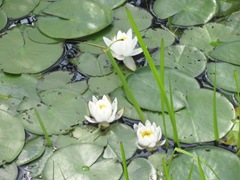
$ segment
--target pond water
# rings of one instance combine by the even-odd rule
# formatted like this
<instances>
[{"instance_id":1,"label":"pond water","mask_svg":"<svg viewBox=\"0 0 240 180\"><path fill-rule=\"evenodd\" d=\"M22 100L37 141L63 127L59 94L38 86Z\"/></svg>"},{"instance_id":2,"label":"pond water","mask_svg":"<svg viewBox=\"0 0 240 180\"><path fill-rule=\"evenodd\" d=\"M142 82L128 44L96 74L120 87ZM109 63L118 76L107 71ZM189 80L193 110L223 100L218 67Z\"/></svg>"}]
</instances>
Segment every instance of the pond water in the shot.
<instances>
[{"instance_id":1,"label":"pond water","mask_svg":"<svg viewBox=\"0 0 240 180\"><path fill-rule=\"evenodd\" d=\"M123 142L130 179L166 179L163 162L167 163L169 175L176 179L188 178L193 179L201 179L202 175L207 179L236 179L240 176L239 143L238 95L237 80L240 73L239 49L240 45L240 2L236 1L205 0L187 4L182 0L149 0L109 1L98 0L99 3L85 0L80 3L76 0L66 1L50 1L26 0L22 2L6 0L0 2L1 35L0 44L1 85L0 96L0 117L6 121L0 120L0 143L4 145L0 147L0 179L79 179L83 178L96 179L124 179L119 144ZM165 106L163 114L159 89L143 52L133 57L137 67L136 71L129 70L122 61L117 61L145 117L160 126L163 133L162 140L167 139L167 143L154 149L139 149L137 145L138 138L134 130L134 125L141 122L130 97L122 88L122 84L108 58L99 47L105 47L102 37L112 38L118 31L127 32L131 27L125 11L126 7L130 10L156 66L159 71L160 43L163 38L165 54L164 85L168 97L172 96L173 100L172 108L174 113L180 146L174 141L174 126ZM84 116L91 116L87 106L93 95L99 98L108 94L113 99L118 98L118 109L125 108L123 116L104 130L100 130L96 124L89 123ZM49 147L34 109L38 111L52 143ZM216 142L216 131L214 124L214 103L216 103L217 132L220 140ZM214 83L218 91L214 94ZM26 10L19 9L22 4ZM12 10L13 4L16 9Z\"/></svg>"}]
</instances>

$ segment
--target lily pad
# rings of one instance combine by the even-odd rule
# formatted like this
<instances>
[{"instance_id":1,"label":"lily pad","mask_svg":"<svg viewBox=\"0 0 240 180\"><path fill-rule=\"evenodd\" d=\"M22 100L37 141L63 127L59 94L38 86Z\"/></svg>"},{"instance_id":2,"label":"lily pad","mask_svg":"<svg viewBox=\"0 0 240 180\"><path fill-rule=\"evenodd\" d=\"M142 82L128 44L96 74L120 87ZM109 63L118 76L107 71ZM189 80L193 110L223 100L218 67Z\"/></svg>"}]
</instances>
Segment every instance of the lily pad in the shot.
<instances>
[{"instance_id":1,"label":"lily pad","mask_svg":"<svg viewBox=\"0 0 240 180\"><path fill-rule=\"evenodd\" d=\"M84 53L80 55L77 62L77 67L79 71L85 74L92 76L103 76L111 73L113 68L112 67L111 63L109 62L108 57L104 54L100 55L97 57L89 53Z\"/></svg>"},{"instance_id":2,"label":"lily pad","mask_svg":"<svg viewBox=\"0 0 240 180\"><path fill-rule=\"evenodd\" d=\"M36 43L23 36L19 29L15 28L2 37L0 43L1 48L0 55L2 58L0 59L1 69L5 72L14 74L29 73L37 73L42 71L48 68L54 64L58 59L61 55L63 51L61 44L42 44Z\"/></svg>"},{"instance_id":3,"label":"lily pad","mask_svg":"<svg viewBox=\"0 0 240 180\"><path fill-rule=\"evenodd\" d=\"M238 23L240 20L240 11L236 12L230 15L226 21L226 25L232 27L236 32L240 33L240 24ZM240 2L238 2L239 4L240 7Z\"/></svg>"},{"instance_id":4,"label":"lily pad","mask_svg":"<svg viewBox=\"0 0 240 180\"><path fill-rule=\"evenodd\" d=\"M179 140L184 143L196 143L214 141L215 139L214 135L213 114L212 116L213 110L213 91L206 89L197 89L199 90L194 90L188 93L187 97L186 108L179 111L175 113L176 124L178 131ZM216 94L217 114L218 130L220 138L226 135L233 126L232 119L235 119L235 113L234 108L230 101L225 97L218 93ZM172 134L172 126L168 116L166 116L167 132L169 138L173 138ZM156 114L156 118L149 118L151 119L163 128L163 122L158 120L162 117Z\"/></svg>"},{"instance_id":5,"label":"lily pad","mask_svg":"<svg viewBox=\"0 0 240 180\"><path fill-rule=\"evenodd\" d=\"M37 86L37 89L41 91L45 90L58 89L66 89L77 92L80 94L81 94L87 90L87 85L86 81L71 82L73 75L72 73L65 71L55 71L44 75L43 77L39 79Z\"/></svg>"},{"instance_id":6,"label":"lily pad","mask_svg":"<svg viewBox=\"0 0 240 180\"><path fill-rule=\"evenodd\" d=\"M133 159L128 166L129 179L133 180L146 179L157 179L157 175L156 170L151 163L147 160L143 158L135 158L137 159Z\"/></svg>"},{"instance_id":7,"label":"lily pad","mask_svg":"<svg viewBox=\"0 0 240 180\"><path fill-rule=\"evenodd\" d=\"M174 43L175 40L175 36L169 31L164 30L160 29L154 29L156 30L151 29L147 29L142 33L143 39L144 37L144 42L145 42L148 48L155 48L160 46L160 43L163 38L164 40L164 46L166 47Z\"/></svg>"},{"instance_id":8,"label":"lily pad","mask_svg":"<svg viewBox=\"0 0 240 180\"><path fill-rule=\"evenodd\" d=\"M75 144L61 149L55 152L48 160L45 165L43 173L44 179L53 179L51 178L58 179L86 179L93 180L97 177L100 180L110 179L115 180L119 179L122 173L122 169L121 165L113 160L109 160L95 161L99 158L103 151L103 147L93 144L85 143L87 144ZM111 169L111 171L108 170Z\"/></svg>"},{"instance_id":9,"label":"lily pad","mask_svg":"<svg viewBox=\"0 0 240 180\"><path fill-rule=\"evenodd\" d=\"M78 38L86 36L97 32L103 29L112 23L112 10L106 6L103 5L95 1L91 0L80 0L82 1L74 0L70 0L68 1L57 1L52 3L43 10L43 12L52 16L45 16L38 19L38 26L39 30L48 36L55 38L69 39L74 38Z\"/></svg>"},{"instance_id":10,"label":"lily pad","mask_svg":"<svg viewBox=\"0 0 240 180\"><path fill-rule=\"evenodd\" d=\"M160 98L160 92L156 82L149 67L142 67L144 68L140 68L132 74L127 77L127 81L140 107L148 110L155 111L161 111ZM194 89L198 89L199 85L197 81L193 78L179 71L175 70L167 69L166 67L165 72L165 88L167 93L169 94L169 77L170 79L173 95L173 102L174 110L176 111L185 107L185 101L183 96L187 94L187 92L191 91ZM129 97L127 97L128 99L129 101Z\"/></svg>"},{"instance_id":11,"label":"lily pad","mask_svg":"<svg viewBox=\"0 0 240 180\"><path fill-rule=\"evenodd\" d=\"M0 83L1 87L0 89L0 93L3 99L12 101L16 101L16 107L18 104L17 102L23 100L25 96L26 97L29 97L33 99L39 99L36 89L37 81L37 79L32 76L26 74L18 75L12 75L8 74L0 73Z\"/></svg>"},{"instance_id":12,"label":"lily pad","mask_svg":"<svg viewBox=\"0 0 240 180\"><path fill-rule=\"evenodd\" d=\"M1 30L6 26L8 19L6 14L4 10L0 10L0 30Z\"/></svg>"},{"instance_id":13,"label":"lily pad","mask_svg":"<svg viewBox=\"0 0 240 180\"><path fill-rule=\"evenodd\" d=\"M121 85L121 83L118 76L114 73L112 73L106 76L100 77L91 77L88 82L89 88L93 93L93 94L100 95L100 96L106 94L110 93L111 92L115 89Z\"/></svg>"},{"instance_id":14,"label":"lily pad","mask_svg":"<svg viewBox=\"0 0 240 180\"><path fill-rule=\"evenodd\" d=\"M190 46L186 45L177 45L175 46L169 46L165 48L165 66L170 68L174 68L186 73L187 74L193 77L197 77L199 75L205 70L207 62L207 58L205 56L200 50L195 47ZM159 65L160 64L159 59L160 55L160 51L158 51L153 55L154 61L155 59L155 64Z\"/></svg>"},{"instance_id":15,"label":"lily pad","mask_svg":"<svg viewBox=\"0 0 240 180\"><path fill-rule=\"evenodd\" d=\"M11 18L15 19L18 18L23 17L27 15L38 5L39 1L40 0L20 0L22 1L16 0L4 0L3 4L2 4L1 8L3 8L7 14L8 17Z\"/></svg>"},{"instance_id":16,"label":"lily pad","mask_svg":"<svg viewBox=\"0 0 240 180\"><path fill-rule=\"evenodd\" d=\"M190 26L207 23L207 22L213 18L216 13L218 9L217 3L216 0L205 0L197 1L177 0L157 0L153 5L153 10L156 15L161 19L165 19L172 16L172 22L174 25L183 26Z\"/></svg>"},{"instance_id":17,"label":"lily pad","mask_svg":"<svg viewBox=\"0 0 240 180\"><path fill-rule=\"evenodd\" d=\"M17 178L18 173L18 169L15 163L10 163L12 164L4 165L4 166L0 168L0 179L3 180L16 180Z\"/></svg>"},{"instance_id":18,"label":"lily pad","mask_svg":"<svg viewBox=\"0 0 240 180\"><path fill-rule=\"evenodd\" d=\"M112 1L106 0L95 0L98 1L100 3L110 7L112 9L114 9L120 6L126 2L126 0L110 0Z\"/></svg>"},{"instance_id":19,"label":"lily pad","mask_svg":"<svg viewBox=\"0 0 240 180\"><path fill-rule=\"evenodd\" d=\"M40 93L41 100L34 100L27 98L20 104L18 108L19 114L19 118L22 122L25 128L29 131L36 134L43 134L43 133L35 113L35 108L38 112L42 120L43 124L44 124L49 135L56 134L62 134L68 132L72 127L72 126L76 125L84 120L84 115L88 114L87 104L78 93L69 90L63 89L53 89L55 90L50 90Z\"/></svg>"},{"instance_id":20,"label":"lily pad","mask_svg":"<svg viewBox=\"0 0 240 180\"><path fill-rule=\"evenodd\" d=\"M203 160L213 169L216 174L217 174L218 178L215 175L210 169L210 168L205 165L205 164L201 162L202 169L206 179L238 179L240 176L240 162L238 157L234 154L224 149L213 147L208 146L206 147L197 147L190 150L188 151ZM199 174L198 161L195 159L191 157L184 154L182 154L175 158L174 158L170 166L170 173L174 179L178 180L187 179L185 178L189 176L188 175L192 165L194 167L193 168L190 179L199 180L201 179L201 175Z\"/></svg>"},{"instance_id":21,"label":"lily pad","mask_svg":"<svg viewBox=\"0 0 240 180\"><path fill-rule=\"evenodd\" d=\"M226 43L224 43L215 48L212 52L209 53L210 57L214 58L215 59L231 63L232 64L240 65L239 56L240 58L240 50L239 52L240 46L240 39L239 41L235 41Z\"/></svg>"},{"instance_id":22,"label":"lily pad","mask_svg":"<svg viewBox=\"0 0 240 180\"><path fill-rule=\"evenodd\" d=\"M0 166L5 163L8 162L12 162L22 150L25 140L25 134L24 129L20 121L15 117L6 112L7 111L0 110Z\"/></svg>"},{"instance_id":23,"label":"lily pad","mask_svg":"<svg viewBox=\"0 0 240 180\"><path fill-rule=\"evenodd\" d=\"M26 143L23 149L19 155L16 160L16 163L19 167L19 165L23 165L28 163L40 157L43 153L45 149L44 143L44 139L40 137L33 139Z\"/></svg>"},{"instance_id":24,"label":"lily pad","mask_svg":"<svg viewBox=\"0 0 240 180\"><path fill-rule=\"evenodd\" d=\"M212 82L213 85L215 73L215 65L216 67L216 86L225 90L233 92L237 92L236 87L236 81L234 76L234 72L235 72L239 75L237 76L240 77L240 66L233 65L228 63L220 62L222 63L208 63L207 68L207 75L208 79Z\"/></svg>"},{"instance_id":25,"label":"lily pad","mask_svg":"<svg viewBox=\"0 0 240 180\"><path fill-rule=\"evenodd\" d=\"M226 42L235 41L240 39L240 37L232 27L226 26L222 24L214 23L209 23L201 27L197 27L189 28L185 30L180 40L180 43L183 44L190 45L198 48L203 51L206 54L211 51L217 46L224 42Z\"/></svg>"}]
</instances>

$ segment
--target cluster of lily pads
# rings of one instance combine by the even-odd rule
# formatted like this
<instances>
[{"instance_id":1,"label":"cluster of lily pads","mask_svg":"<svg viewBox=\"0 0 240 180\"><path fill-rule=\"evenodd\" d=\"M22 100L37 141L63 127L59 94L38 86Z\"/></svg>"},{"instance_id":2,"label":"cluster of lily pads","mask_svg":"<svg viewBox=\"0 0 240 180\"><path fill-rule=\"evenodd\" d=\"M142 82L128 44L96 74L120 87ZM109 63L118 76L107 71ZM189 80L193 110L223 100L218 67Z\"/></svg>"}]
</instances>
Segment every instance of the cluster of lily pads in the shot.
<instances>
[{"instance_id":1,"label":"cluster of lily pads","mask_svg":"<svg viewBox=\"0 0 240 180\"><path fill-rule=\"evenodd\" d=\"M129 179L164 179L171 175L174 179L201 179L199 171L199 163L206 179L236 179L239 175L240 160L236 153L239 130L239 122L237 115L238 91L234 74L240 76L240 28L239 24L240 16L238 0L205 0L188 2L184 0L157 0L146 4L145 9L137 7L138 1L132 1L120 0L47 0L0 0L0 86L0 179L20 179L24 177L36 179L103 179L123 179L122 157L119 144L123 144L128 166ZM166 144L166 139L173 139L173 128L167 112L162 112L161 96L156 82L131 29L131 25L125 12L126 7L131 13L159 71L160 41L164 38L165 56L164 85L167 95L173 99L173 105L179 141L194 148L184 149L191 154L171 154L175 143ZM124 90L120 81L103 49L108 46L118 63L142 111L148 120L144 123L139 121L139 117L128 95ZM213 115L214 93L212 89L214 84L217 88L216 99L218 133L222 143L233 146L234 153L222 148L212 145L215 140ZM36 112L37 110L53 145L48 146ZM168 130L161 137L163 126ZM164 170L164 162L168 162L169 166ZM166 115L164 120L162 114Z\"/></svg>"}]
</instances>

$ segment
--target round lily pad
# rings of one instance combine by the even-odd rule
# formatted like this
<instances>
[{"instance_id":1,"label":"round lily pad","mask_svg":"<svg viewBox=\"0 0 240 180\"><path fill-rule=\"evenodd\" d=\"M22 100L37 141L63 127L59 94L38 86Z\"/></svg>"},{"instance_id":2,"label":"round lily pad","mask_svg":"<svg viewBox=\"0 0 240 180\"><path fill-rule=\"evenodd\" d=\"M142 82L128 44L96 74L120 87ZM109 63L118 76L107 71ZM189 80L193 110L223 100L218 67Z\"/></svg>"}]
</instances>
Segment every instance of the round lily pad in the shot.
<instances>
[{"instance_id":1,"label":"round lily pad","mask_svg":"<svg viewBox=\"0 0 240 180\"><path fill-rule=\"evenodd\" d=\"M44 139L40 137L36 137L38 138L33 139L26 143L18 157L17 156L16 163L18 166L26 164L36 159L42 155L45 149L44 143Z\"/></svg>"},{"instance_id":2,"label":"round lily pad","mask_svg":"<svg viewBox=\"0 0 240 180\"><path fill-rule=\"evenodd\" d=\"M15 28L2 37L0 43L1 48L0 55L2 58L0 59L1 69L5 72L14 74L29 73L37 73L42 71L48 68L54 64L58 59L61 55L63 51L61 44L42 44L36 43L23 36L19 29Z\"/></svg>"},{"instance_id":3,"label":"round lily pad","mask_svg":"<svg viewBox=\"0 0 240 180\"><path fill-rule=\"evenodd\" d=\"M10 163L12 164L4 165L4 166L0 168L0 179L3 180L16 180L17 178L18 173L18 169L15 163Z\"/></svg>"},{"instance_id":4,"label":"round lily pad","mask_svg":"<svg viewBox=\"0 0 240 180\"><path fill-rule=\"evenodd\" d=\"M80 81L72 83L71 80L73 76L73 74L69 72L65 71L56 71L46 74L40 78L37 85L37 89L41 91L43 90L60 89L68 89L79 93L80 95L88 89L86 81Z\"/></svg>"},{"instance_id":5,"label":"round lily pad","mask_svg":"<svg viewBox=\"0 0 240 180\"><path fill-rule=\"evenodd\" d=\"M225 90L233 92L237 92L236 85L236 81L234 76L234 72L235 72L239 75L237 76L240 77L240 67L232 64L222 62L218 63L208 63L207 68L207 75L208 79L212 82L213 85L215 73L215 65L216 67L216 86Z\"/></svg>"},{"instance_id":6,"label":"round lily pad","mask_svg":"<svg viewBox=\"0 0 240 180\"><path fill-rule=\"evenodd\" d=\"M25 134L24 129L21 123L17 118L6 112L7 111L0 110L0 166L5 163L13 161L21 151L25 142Z\"/></svg>"},{"instance_id":7,"label":"round lily pad","mask_svg":"<svg viewBox=\"0 0 240 180\"><path fill-rule=\"evenodd\" d=\"M67 132L73 128L71 127L80 123L85 119L84 116L88 113L87 104L83 99L77 92L65 89L55 89L51 90L45 91L40 94L41 100L35 100L27 98L20 104L18 108L19 114L19 118L22 122L25 128L29 131L36 134L43 134L41 127L35 113L35 108L40 115L42 121L49 135L54 134L62 134Z\"/></svg>"},{"instance_id":8,"label":"round lily pad","mask_svg":"<svg viewBox=\"0 0 240 180\"><path fill-rule=\"evenodd\" d=\"M161 111L161 100L160 91L151 71L149 67L142 67L144 68L140 68L132 74L127 77L127 81L140 107L148 110L155 111ZM174 109L175 111L184 108L185 106L184 98L181 96L185 95L189 91L200 88L199 87L199 85L197 81L193 78L179 71L165 68L165 88L168 95L169 97L169 77L171 83L173 99L173 103ZM129 97L127 96L127 97L129 101Z\"/></svg>"},{"instance_id":9,"label":"round lily pad","mask_svg":"<svg viewBox=\"0 0 240 180\"><path fill-rule=\"evenodd\" d=\"M103 29L112 23L112 10L106 6L103 5L95 1L91 0L80 0L82 1L74 0L67 1L57 1L52 3L43 10L43 12L51 16L43 16L38 19L38 26L39 30L48 36L55 38L69 39L74 38L78 38L92 34L97 32Z\"/></svg>"},{"instance_id":10,"label":"round lily pad","mask_svg":"<svg viewBox=\"0 0 240 180\"><path fill-rule=\"evenodd\" d=\"M183 26L190 26L194 25L203 24L207 22L213 18L216 13L218 9L217 3L216 0L206 0L196 1L176 0L159 0L154 3L153 8L154 13L161 19L165 19L172 16L172 22L174 25Z\"/></svg>"},{"instance_id":11,"label":"round lily pad","mask_svg":"<svg viewBox=\"0 0 240 180\"><path fill-rule=\"evenodd\" d=\"M175 113L176 125L177 127L179 140L184 143L194 143L214 141L215 139L214 135L213 114L213 91L206 89L197 89L199 90L194 90L188 93L186 97L187 100L185 108ZM233 125L232 120L235 119L235 113L234 108L230 101L225 97L218 93L216 93L216 105L217 109L216 111L218 126L218 132L220 138L226 135L228 131L232 128ZM168 116L166 114L167 133L169 138L173 138L172 127L171 123ZM158 121L162 116L157 114L155 118L150 118L150 120L153 120L163 128L163 120Z\"/></svg>"},{"instance_id":12,"label":"round lily pad","mask_svg":"<svg viewBox=\"0 0 240 180\"><path fill-rule=\"evenodd\" d=\"M208 23L201 27L197 27L189 28L185 30L180 40L180 43L190 45L198 48L203 51L206 54L211 51L217 46L224 42L226 42L235 41L240 39L240 37L232 27L226 26L222 24L214 23Z\"/></svg>"},{"instance_id":13,"label":"round lily pad","mask_svg":"<svg viewBox=\"0 0 240 180\"><path fill-rule=\"evenodd\" d=\"M0 30L1 30L6 26L8 19L6 14L4 10L0 10Z\"/></svg>"},{"instance_id":14,"label":"round lily pad","mask_svg":"<svg viewBox=\"0 0 240 180\"><path fill-rule=\"evenodd\" d=\"M197 77L199 75L205 70L207 62L207 58L205 56L200 50L195 47L190 46L186 45L177 45L175 46L169 46L165 48L165 66L170 68L174 68L186 73L187 74L193 77ZM156 63L155 64L159 65L160 63L159 59L160 55L160 51L156 51L158 52L154 53L153 57Z\"/></svg>"},{"instance_id":15,"label":"round lily pad","mask_svg":"<svg viewBox=\"0 0 240 180\"><path fill-rule=\"evenodd\" d=\"M240 23L239 25L240 17L240 11L239 11L237 12L236 12L230 15L226 21L226 25L231 27L236 31L239 33L240 33ZM239 4L240 7L240 2L238 2Z\"/></svg>"},{"instance_id":16,"label":"round lily pad","mask_svg":"<svg viewBox=\"0 0 240 180\"><path fill-rule=\"evenodd\" d=\"M126 0L110 0L112 1L106 0L95 0L98 1L100 3L110 7L112 9L114 9L120 6L126 2Z\"/></svg>"},{"instance_id":17,"label":"round lily pad","mask_svg":"<svg viewBox=\"0 0 240 180\"><path fill-rule=\"evenodd\" d=\"M120 178L122 173L122 169L121 165L113 160L103 160L97 161L103 151L103 147L94 144L84 143L82 144L76 144L68 146L57 151L49 158L45 165L43 173L44 179L48 180L53 178L56 179L87 179L92 180L96 179L103 180L109 179L116 180Z\"/></svg>"},{"instance_id":18,"label":"round lily pad","mask_svg":"<svg viewBox=\"0 0 240 180\"><path fill-rule=\"evenodd\" d=\"M108 57L104 54L100 55L97 57L89 53L84 53L80 55L77 62L77 67L79 70L81 72L88 75L93 76L103 76L111 73L113 68L112 67L111 63L109 62Z\"/></svg>"},{"instance_id":19,"label":"round lily pad","mask_svg":"<svg viewBox=\"0 0 240 180\"><path fill-rule=\"evenodd\" d=\"M16 0L4 0L3 4L2 4L1 8L3 8L7 14L8 17L10 18L14 18L14 19L26 16L27 15L38 5L39 1L40 0L20 0L22 1Z\"/></svg>"},{"instance_id":20,"label":"round lily pad","mask_svg":"<svg viewBox=\"0 0 240 180\"><path fill-rule=\"evenodd\" d=\"M215 147L211 147L205 146L207 147L197 147L188 151L190 153L194 155L194 156L198 156L201 161L200 162L204 175L206 179L238 179L240 176L240 162L238 157L234 154L227 150ZM189 177L190 170L192 167L192 171L190 179L198 180L202 179L200 174L199 171L198 165L198 161L197 159L184 154L182 154L173 159L173 161L171 162L169 174L175 179L178 180L186 179L186 177ZM202 162L202 161L206 162L210 167L206 166L206 164ZM209 168L212 167L213 171ZM218 177L215 176L217 175Z\"/></svg>"},{"instance_id":21,"label":"round lily pad","mask_svg":"<svg viewBox=\"0 0 240 180\"><path fill-rule=\"evenodd\" d=\"M146 44L148 48L155 48L160 46L161 39L164 39L164 46L166 47L172 44L175 40L175 36L169 31L168 31L161 29L154 29L156 30L150 29L146 29L142 34L144 41Z\"/></svg>"},{"instance_id":22,"label":"round lily pad","mask_svg":"<svg viewBox=\"0 0 240 180\"><path fill-rule=\"evenodd\" d=\"M239 56L240 58L240 50L239 52L240 46L240 40L236 41L230 42L227 43L224 43L215 48L212 52L209 53L210 57L215 58L215 59L231 63L232 64L240 65Z\"/></svg>"}]
</instances>

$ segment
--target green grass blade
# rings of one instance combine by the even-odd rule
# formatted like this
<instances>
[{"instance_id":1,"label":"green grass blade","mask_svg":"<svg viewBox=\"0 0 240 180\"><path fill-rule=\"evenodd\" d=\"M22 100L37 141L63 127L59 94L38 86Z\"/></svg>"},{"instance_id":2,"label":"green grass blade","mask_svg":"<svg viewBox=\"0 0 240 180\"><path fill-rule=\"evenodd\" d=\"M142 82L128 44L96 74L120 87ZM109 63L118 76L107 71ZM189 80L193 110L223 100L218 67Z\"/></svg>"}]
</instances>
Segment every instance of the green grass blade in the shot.
<instances>
[{"instance_id":1,"label":"green grass blade","mask_svg":"<svg viewBox=\"0 0 240 180\"><path fill-rule=\"evenodd\" d=\"M128 172L126 160L125 155L124 148L122 142L120 142L120 148L122 159L123 168L125 180L129 180Z\"/></svg>"},{"instance_id":2,"label":"green grass blade","mask_svg":"<svg viewBox=\"0 0 240 180\"><path fill-rule=\"evenodd\" d=\"M197 160L198 162L198 167L200 175L202 180L206 180L204 172L201 165L201 160L200 162L199 156Z\"/></svg>"},{"instance_id":3,"label":"green grass blade","mask_svg":"<svg viewBox=\"0 0 240 180\"><path fill-rule=\"evenodd\" d=\"M135 22L129 10L126 8L127 15L133 28L134 32L136 35L138 39L138 41L142 49L147 61L150 68L153 74L159 88L161 94L162 93L163 95L165 104L167 108L168 112L171 112L171 107L167 97L166 92L164 88L163 82L162 82L158 72L153 61L149 52L146 46L146 45L143 40ZM171 113L169 114L173 129L173 138L175 143L176 143L179 148L180 146L180 145L178 137L177 128L174 124L177 124L173 122L174 120L174 116L173 118Z\"/></svg>"},{"instance_id":4,"label":"green grass blade","mask_svg":"<svg viewBox=\"0 0 240 180\"><path fill-rule=\"evenodd\" d=\"M237 107L238 112L238 116L240 116L240 101L239 103L240 99L240 95L239 82L238 84L239 80L238 75L236 71L234 71L234 75L236 84L236 88L238 100L238 109ZM240 121L239 123L238 138L237 149L240 150ZM240 155L240 151L238 151L238 157Z\"/></svg>"},{"instance_id":5,"label":"green grass blade","mask_svg":"<svg viewBox=\"0 0 240 180\"><path fill-rule=\"evenodd\" d=\"M39 114L37 110L35 108L35 113L36 115L42 130L47 141L47 146L52 146L52 143L47 132L45 127Z\"/></svg>"},{"instance_id":6,"label":"green grass blade","mask_svg":"<svg viewBox=\"0 0 240 180\"><path fill-rule=\"evenodd\" d=\"M164 39L161 40L160 51L160 58L159 56L160 62L160 76L163 83L164 81L164 76L165 66L164 68L165 61L164 56L165 58L164 42ZM165 114L165 106L163 93L161 93L161 104L162 110L161 108L162 113L163 127L163 129L165 137L168 137L166 125ZM166 138L166 146L168 149L169 145L168 138ZM163 89L164 87L164 82L163 84Z\"/></svg>"},{"instance_id":7,"label":"green grass blade","mask_svg":"<svg viewBox=\"0 0 240 180\"><path fill-rule=\"evenodd\" d=\"M214 90L213 94L214 92L213 97L213 117L214 133L215 141L216 141L218 145L219 141L219 132L218 128L217 113L217 109L216 94L216 65L215 63L215 67L214 82Z\"/></svg>"},{"instance_id":8,"label":"green grass blade","mask_svg":"<svg viewBox=\"0 0 240 180\"><path fill-rule=\"evenodd\" d=\"M187 180L191 180L191 177L193 169L194 161L193 161L190 168L187 178Z\"/></svg>"},{"instance_id":9,"label":"green grass blade","mask_svg":"<svg viewBox=\"0 0 240 180\"><path fill-rule=\"evenodd\" d=\"M142 111L131 90L125 78L125 77L118 66L118 65L112 55L109 48L108 48L105 50L104 51L107 55L108 56L111 63L114 68L115 72L116 71L118 76L122 83L124 88L130 99L130 100L132 103L139 116L139 117L141 120L141 122L145 123L146 119L145 116Z\"/></svg>"},{"instance_id":10,"label":"green grass blade","mask_svg":"<svg viewBox=\"0 0 240 180\"><path fill-rule=\"evenodd\" d=\"M167 164L164 158L163 157L162 162L163 167L165 178L166 180L170 180L169 173L169 169L167 168Z\"/></svg>"}]
</instances>

